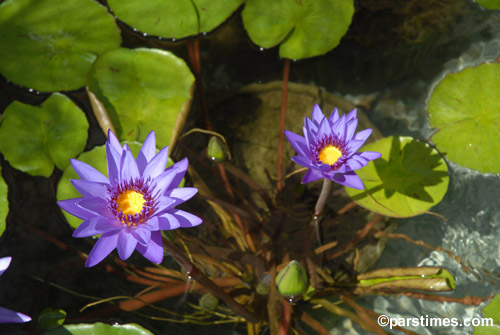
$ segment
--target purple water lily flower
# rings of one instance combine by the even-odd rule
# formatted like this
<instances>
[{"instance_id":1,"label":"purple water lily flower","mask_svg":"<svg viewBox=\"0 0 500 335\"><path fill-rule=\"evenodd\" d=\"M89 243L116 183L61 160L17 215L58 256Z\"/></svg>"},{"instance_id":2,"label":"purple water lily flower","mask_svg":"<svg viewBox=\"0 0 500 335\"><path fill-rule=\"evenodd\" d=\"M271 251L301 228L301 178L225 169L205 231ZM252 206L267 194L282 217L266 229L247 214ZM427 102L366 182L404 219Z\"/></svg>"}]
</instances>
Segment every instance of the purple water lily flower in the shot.
<instances>
[{"instance_id":1,"label":"purple water lily flower","mask_svg":"<svg viewBox=\"0 0 500 335\"><path fill-rule=\"evenodd\" d=\"M31 317L21 313L13 311L4 307L0 307L0 323L21 323L31 321ZM9 266L11 262L12 258L10 257L4 257L0 259L0 277Z\"/></svg>"},{"instance_id":2,"label":"purple water lily flower","mask_svg":"<svg viewBox=\"0 0 500 335\"><path fill-rule=\"evenodd\" d=\"M355 152L361 147L372 132L372 129L366 129L355 134L358 122L355 109L346 115L339 116L338 109L334 109L329 118L324 115L319 106L315 105L313 109L312 120L306 117L303 129L304 137L289 131L285 130L286 137L298 154L291 159L295 162L309 169L303 177L302 183L307 183L323 178L329 179L342 185L358 189L364 189L364 184L354 171L368 164L369 161L379 158L381 154L377 152Z\"/></svg>"},{"instance_id":3,"label":"purple water lily flower","mask_svg":"<svg viewBox=\"0 0 500 335\"><path fill-rule=\"evenodd\" d=\"M168 146L156 153L156 144L154 132L150 133L145 140L136 160L127 145L121 146L113 132L109 131L106 149L109 179L90 165L73 159L71 163L81 180L70 180L83 197L57 202L61 208L84 221L73 233L74 237L86 237L102 234L91 251L85 265L89 267L96 265L116 248L119 256L123 261L129 258L135 249L153 263L160 263L163 259L163 247L161 230L168 230L199 225L202 221L199 217L174 207L186 201L195 195L198 190L192 187L178 188L189 164L186 158L165 169L168 157Z\"/></svg>"}]
</instances>

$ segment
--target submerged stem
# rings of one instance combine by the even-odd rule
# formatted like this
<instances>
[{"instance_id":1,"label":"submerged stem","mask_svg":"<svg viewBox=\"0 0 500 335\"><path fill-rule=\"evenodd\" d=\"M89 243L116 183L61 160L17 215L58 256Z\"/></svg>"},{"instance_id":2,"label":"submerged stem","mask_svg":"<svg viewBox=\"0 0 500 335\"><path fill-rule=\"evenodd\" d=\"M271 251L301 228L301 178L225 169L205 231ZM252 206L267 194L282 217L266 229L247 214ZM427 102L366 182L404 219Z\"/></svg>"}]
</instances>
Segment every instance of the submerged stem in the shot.
<instances>
[{"instance_id":1,"label":"submerged stem","mask_svg":"<svg viewBox=\"0 0 500 335\"><path fill-rule=\"evenodd\" d=\"M312 221L314 225L316 233L317 240L320 245L322 245L322 241L320 229L319 224L327 198L330 193L332 181L325 178L323 180L323 184L321 192L316 203Z\"/></svg>"}]
</instances>

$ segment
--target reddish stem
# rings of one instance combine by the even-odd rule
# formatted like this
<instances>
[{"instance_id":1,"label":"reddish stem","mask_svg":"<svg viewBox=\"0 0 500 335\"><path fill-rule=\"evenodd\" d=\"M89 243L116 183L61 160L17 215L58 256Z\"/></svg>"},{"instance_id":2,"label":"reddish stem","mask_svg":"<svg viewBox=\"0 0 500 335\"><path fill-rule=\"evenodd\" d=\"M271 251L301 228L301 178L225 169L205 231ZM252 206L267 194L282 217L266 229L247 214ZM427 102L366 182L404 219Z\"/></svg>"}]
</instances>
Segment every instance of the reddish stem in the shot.
<instances>
[{"instance_id":1,"label":"reddish stem","mask_svg":"<svg viewBox=\"0 0 500 335\"><path fill-rule=\"evenodd\" d=\"M285 124L286 117L287 101L287 96L288 86L290 67L290 59L285 59L284 67L283 72L283 82L282 103L281 116L279 137L278 150L278 192L281 192L283 188L283 160L282 156L283 148Z\"/></svg>"},{"instance_id":2,"label":"reddish stem","mask_svg":"<svg viewBox=\"0 0 500 335\"><path fill-rule=\"evenodd\" d=\"M289 328L291 319L292 307L290 303L283 298L281 299L283 310L281 321L278 331L278 335L287 335L288 333Z\"/></svg>"}]
</instances>

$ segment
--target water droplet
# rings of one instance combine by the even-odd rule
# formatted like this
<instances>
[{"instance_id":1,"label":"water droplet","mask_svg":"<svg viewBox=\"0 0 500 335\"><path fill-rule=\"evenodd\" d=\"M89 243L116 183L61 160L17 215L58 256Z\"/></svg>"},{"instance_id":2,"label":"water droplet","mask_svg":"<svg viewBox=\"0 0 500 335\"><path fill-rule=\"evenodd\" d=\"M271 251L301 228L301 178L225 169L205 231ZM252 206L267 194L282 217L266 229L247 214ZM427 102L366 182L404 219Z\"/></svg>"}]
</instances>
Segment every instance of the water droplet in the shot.
<instances>
[{"instance_id":1,"label":"water droplet","mask_svg":"<svg viewBox=\"0 0 500 335\"><path fill-rule=\"evenodd\" d=\"M133 28L133 31L136 32L139 30L137 28Z\"/></svg>"},{"instance_id":2,"label":"water droplet","mask_svg":"<svg viewBox=\"0 0 500 335\"><path fill-rule=\"evenodd\" d=\"M158 36L158 40L162 40L164 39L160 36Z\"/></svg>"},{"instance_id":3,"label":"water droplet","mask_svg":"<svg viewBox=\"0 0 500 335\"><path fill-rule=\"evenodd\" d=\"M201 34L204 36L208 35L207 34L207 32L202 32Z\"/></svg>"},{"instance_id":4,"label":"water droplet","mask_svg":"<svg viewBox=\"0 0 500 335\"><path fill-rule=\"evenodd\" d=\"M143 33L143 36L146 37L149 35L147 33Z\"/></svg>"},{"instance_id":5,"label":"water droplet","mask_svg":"<svg viewBox=\"0 0 500 335\"><path fill-rule=\"evenodd\" d=\"M31 88L28 89L29 92L33 92L34 90Z\"/></svg>"},{"instance_id":6,"label":"water droplet","mask_svg":"<svg viewBox=\"0 0 500 335\"><path fill-rule=\"evenodd\" d=\"M288 300L290 304L293 304L294 302L294 298L293 297L289 297Z\"/></svg>"},{"instance_id":7,"label":"water droplet","mask_svg":"<svg viewBox=\"0 0 500 335\"><path fill-rule=\"evenodd\" d=\"M260 51L264 51L265 49L262 47L259 48Z\"/></svg>"},{"instance_id":8,"label":"water droplet","mask_svg":"<svg viewBox=\"0 0 500 335\"><path fill-rule=\"evenodd\" d=\"M177 40L174 38L172 38L171 41L174 42Z\"/></svg>"}]
</instances>

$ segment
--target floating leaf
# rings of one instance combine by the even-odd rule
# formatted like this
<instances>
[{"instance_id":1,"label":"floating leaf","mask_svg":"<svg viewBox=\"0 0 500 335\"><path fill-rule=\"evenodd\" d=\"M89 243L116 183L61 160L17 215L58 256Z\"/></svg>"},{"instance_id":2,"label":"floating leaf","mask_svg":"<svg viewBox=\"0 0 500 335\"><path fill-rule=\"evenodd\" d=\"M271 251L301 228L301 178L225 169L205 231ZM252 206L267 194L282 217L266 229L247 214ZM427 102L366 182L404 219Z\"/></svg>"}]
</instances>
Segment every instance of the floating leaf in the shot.
<instances>
[{"instance_id":1,"label":"floating leaf","mask_svg":"<svg viewBox=\"0 0 500 335\"><path fill-rule=\"evenodd\" d=\"M56 91L77 89L85 85L85 76L96 57L104 51L119 47L121 40L120 33L112 16L108 13L107 9L94 0L7 0L0 4L0 69L0 73L13 82L20 85L42 91Z\"/></svg>"},{"instance_id":2,"label":"floating leaf","mask_svg":"<svg viewBox=\"0 0 500 335\"><path fill-rule=\"evenodd\" d=\"M365 294L369 292L382 291L397 291L402 292L418 290L419 291L430 291L434 292L441 291L449 291L455 289L455 282L453 277L450 272L443 268L429 267L417 267L413 268L393 268L379 269L358 275L357 294Z\"/></svg>"},{"instance_id":3,"label":"floating leaf","mask_svg":"<svg viewBox=\"0 0 500 335\"><path fill-rule=\"evenodd\" d=\"M280 44L279 53L281 57L292 59L301 59L324 54L338 45L341 39L345 34L351 22L354 11L353 0L304 0L300 1L294 0L247 0L242 15L244 25L252 41L263 48L269 48Z\"/></svg>"},{"instance_id":4,"label":"floating leaf","mask_svg":"<svg viewBox=\"0 0 500 335\"><path fill-rule=\"evenodd\" d=\"M160 36L173 39L178 39L211 31L222 23L242 4L244 0L203 0L183 1L175 0L153 1L145 2L141 0L108 0L107 3L118 18L130 26L150 35Z\"/></svg>"},{"instance_id":5,"label":"floating leaf","mask_svg":"<svg viewBox=\"0 0 500 335\"><path fill-rule=\"evenodd\" d=\"M2 235L5 230L6 226L6 219L9 211L8 196L8 189L7 185L1 176L1 165L0 167L0 236Z\"/></svg>"},{"instance_id":6,"label":"floating leaf","mask_svg":"<svg viewBox=\"0 0 500 335\"><path fill-rule=\"evenodd\" d=\"M120 139L143 142L150 130L155 130L158 147L172 145L184 123L188 113L192 96L194 78L184 61L167 51L141 48L132 50L120 48L105 53L99 57L93 65L88 77L88 88L104 105Z\"/></svg>"},{"instance_id":7,"label":"floating leaf","mask_svg":"<svg viewBox=\"0 0 500 335\"><path fill-rule=\"evenodd\" d=\"M482 309L482 313L484 317L481 321L487 321L492 323L487 325L483 324L479 326L474 327L473 335L500 335L500 295L495 295L495 297Z\"/></svg>"},{"instance_id":8,"label":"floating leaf","mask_svg":"<svg viewBox=\"0 0 500 335\"><path fill-rule=\"evenodd\" d=\"M63 200L82 197L82 196L73 186L70 181L72 179L80 179L70 164L64 171L57 189L57 200ZM106 158L105 145L92 148L94 149L83 153L76 159L90 165L102 173L107 177L107 162ZM82 220L64 211L62 211L71 227L76 228L81 224ZM142 144L137 142L132 142L124 141L130 148L136 158L141 148ZM166 167L170 166L174 163L169 156ZM184 183L184 179L179 186L182 187Z\"/></svg>"},{"instance_id":9,"label":"floating leaf","mask_svg":"<svg viewBox=\"0 0 500 335\"><path fill-rule=\"evenodd\" d=\"M54 330L44 332L43 335L88 335L154 335L150 331L136 324L116 324L110 325L99 322L92 324L76 324L66 325L62 327L58 328Z\"/></svg>"},{"instance_id":10,"label":"floating leaf","mask_svg":"<svg viewBox=\"0 0 500 335\"><path fill-rule=\"evenodd\" d=\"M428 108L430 119L430 125L438 130L432 137L432 140L440 151L444 153L448 159L465 167L488 173L500 173L500 157L498 153L500 149L500 98L498 94L498 87L500 87L500 63L484 63L476 67L467 68L460 72L447 75L436 87L429 101Z\"/></svg>"},{"instance_id":11,"label":"floating leaf","mask_svg":"<svg viewBox=\"0 0 500 335\"><path fill-rule=\"evenodd\" d=\"M50 307L46 307L40 314L38 318L38 321L42 329L46 330L50 330L55 329L59 327L63 324L65 320L67 315L66 311L61 309L57 310Z\"/></svg>"},{"instance_id":12,"label":"floating leaf","mask_svg":"<svg viewBox=\"0 0 500 335\"><path fill-rule=\"evenodd\" d=\"M423 213L441 201L447 189L449 180L447 167L445 162L436 150L432 148L427 144L409 137L389 137L366 145L361 150L381 152L382 157L369 163L366 167L356 171L365 185L365 190L358 190L346 187L348 195L360 205L368 209L384 215L395 217L408 217Z\"/></svg>"},{"instance_id":13,"label":"floating leaf","mask_svg":"<svg viewBox=\"0 0 500 335\"><path fill-rule=\"evenodd\" d=\"M478 4L487 9L496 10L500 9L500 0L476 0Z\"/></svg>"},{"instance_id":14,"label":"floating leaf","mask_svg":"<svg viewBox=\"0 0 500 335\"><path fill-rule=\"evenodd\" d=\"M54 93L38 107L15 101L8 106L4 112L4 118L0 126L0 151L11 165L17 169L28 173L34 176L39 175L47 177L51 175L55 165L63 171L69 164L69 159L75 157L84 150L87 139L89 125L84 113L66 96L58 93Z\"/></svg>"}]
</instances>

